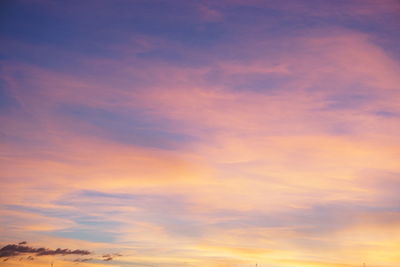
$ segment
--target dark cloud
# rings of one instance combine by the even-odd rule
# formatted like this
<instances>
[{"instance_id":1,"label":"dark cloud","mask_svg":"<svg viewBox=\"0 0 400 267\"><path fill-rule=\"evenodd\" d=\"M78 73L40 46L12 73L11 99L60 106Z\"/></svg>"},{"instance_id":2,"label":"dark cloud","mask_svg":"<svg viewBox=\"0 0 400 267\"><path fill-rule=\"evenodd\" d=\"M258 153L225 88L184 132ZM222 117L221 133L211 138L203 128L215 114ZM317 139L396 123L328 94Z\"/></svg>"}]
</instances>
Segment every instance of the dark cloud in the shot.
<instances>
[{"instance_id":1,"label":"dark cloud","mask_svg":"<svg viewBox=\"0 0 400 267\"><path fill-rule=\"evenodd\" d=\"M4 262L10 259L10 257L21 256L18 261L27 260L31 261L35 259L34 256L38 257L47 255L54 256L78 255L80 256L93 255L95 258L77 258L72 261L78 263L83 262L87 262L93 260L97 260L110 261L117 257L123 256L118 253L110 253L106 254L98 255L97 256L91 252L87 250L76 249L76 250L56 248L55 250L41 247L39 248L35 248L30 246L26 246L27 242L24 241L17 244L10 244L5 246L0 249L0 258L5 258L1 260Z\"/></svg>"},{"instance_id":2,"label":"dark cloud","mask_svg":"<svg viewBox=\"0 0 400 267\"><path fill-rule=\"evenodd\" d=\"M76 249L78 250L64 249L58 248L54 250L46 248L36 248L28 246L21 245L21 243L27 244L26 243L25 241L18 244L19 245L11 244L7 245L1 248L0 251L0 258L4 257L8 257L17 256L25 254L34 254L35 256L56 255L63 255L61 256L70 255L88 255L92 253L90 251L84 250Z\"/></svg>"},{"instance_id":3,"label":"dark cloud","mask_svg":"<svg viewBox=\"0 0 400 267\"><path fill-rule=\"evenodd\" d=\"M114 254L106 254L102 255L103 261L110 261L114 259L116 257L122 256L123 255L116 253L112 253Z\"/></svg>"},{"instance_id":4,"label":"dark cloud","mask_svg":"<svg viewBox=\"0 0 400 267\"><path fill-rule=\"evenodd\" d=\"M93 260L93 258L89 258L79 259L80 258L76 259L75 258L74 262L85 262Z\"/></svg>"}]
</instances>

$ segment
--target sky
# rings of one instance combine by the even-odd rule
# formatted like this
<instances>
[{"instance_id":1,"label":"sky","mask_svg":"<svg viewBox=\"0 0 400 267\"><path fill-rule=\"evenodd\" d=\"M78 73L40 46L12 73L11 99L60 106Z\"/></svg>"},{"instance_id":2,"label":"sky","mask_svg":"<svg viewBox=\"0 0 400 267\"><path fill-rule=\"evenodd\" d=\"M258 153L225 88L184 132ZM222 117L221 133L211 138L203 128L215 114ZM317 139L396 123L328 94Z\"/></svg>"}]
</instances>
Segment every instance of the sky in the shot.
<instances>
[{"instance_id":1,"label":"sky","mask_svg":"<svg viewBox=\"0 0 400 267\"><path fill-rule=\"evenodd\" d=\"M279 267L360 267L399 267L400 261L400 0L174 0L2 0L0 4L0 247L0 266L165 267Z\"/></svg>"}]
</instances>

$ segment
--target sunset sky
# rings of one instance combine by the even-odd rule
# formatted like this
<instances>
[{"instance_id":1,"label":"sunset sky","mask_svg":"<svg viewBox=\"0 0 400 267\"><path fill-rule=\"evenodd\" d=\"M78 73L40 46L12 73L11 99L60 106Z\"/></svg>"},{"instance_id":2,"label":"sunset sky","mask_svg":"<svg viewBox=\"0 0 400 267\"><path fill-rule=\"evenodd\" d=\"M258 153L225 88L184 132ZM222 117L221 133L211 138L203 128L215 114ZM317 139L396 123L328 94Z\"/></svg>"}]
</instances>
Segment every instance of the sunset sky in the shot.
<instances>
[{"instance_id":1,"label":"sunset sky","mask_svg":"<svg viewBox=\"0 0 400 267\"><path fill-rule=\"evenodd\" d=\"M0 156L0 247L18 243L31 248L47 248L47 254L22 253L0 258L0 266L106 267L255 267L350 267L399 267L400 260L400 0L54 0L1 0L0 5ZM56 248L90 251L91 255L57 255Z\"/></svg>"}]
</instances>

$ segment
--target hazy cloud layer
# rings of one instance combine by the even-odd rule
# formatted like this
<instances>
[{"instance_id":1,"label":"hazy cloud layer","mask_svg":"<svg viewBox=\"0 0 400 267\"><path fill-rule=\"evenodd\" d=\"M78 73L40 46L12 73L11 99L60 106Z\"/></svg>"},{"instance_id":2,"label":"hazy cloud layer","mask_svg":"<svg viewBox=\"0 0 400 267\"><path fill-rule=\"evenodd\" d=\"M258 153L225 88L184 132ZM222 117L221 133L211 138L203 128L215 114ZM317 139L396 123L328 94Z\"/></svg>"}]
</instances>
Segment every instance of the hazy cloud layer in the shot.
<instances>
[{"instance_id":1,"label":"hazy cloud layer","mask_svg":"<svg viewBox=\"0 0 400 267\"><path fill-rule=\"evenodd\" d=\"M152 1L82 1L14 0L1 3L0 82L0 166L1 170L0 219L1 266L21 266L18 257L24 257L33 266L50 266L48 259L60 257L55 266L66 267L75 264L94 267L109 264L115 266L208 267L285 266L361 266L398 267L400 211L399 203L400 167L400 74L399 25L400 3L395 0L337 0L307 0L270 1L246 0L194 1L190 0ZM36 248L24 243L9 245L16 240L31 240L49 247L86 248L81 250Z\"/></svg>"}]
</instances>

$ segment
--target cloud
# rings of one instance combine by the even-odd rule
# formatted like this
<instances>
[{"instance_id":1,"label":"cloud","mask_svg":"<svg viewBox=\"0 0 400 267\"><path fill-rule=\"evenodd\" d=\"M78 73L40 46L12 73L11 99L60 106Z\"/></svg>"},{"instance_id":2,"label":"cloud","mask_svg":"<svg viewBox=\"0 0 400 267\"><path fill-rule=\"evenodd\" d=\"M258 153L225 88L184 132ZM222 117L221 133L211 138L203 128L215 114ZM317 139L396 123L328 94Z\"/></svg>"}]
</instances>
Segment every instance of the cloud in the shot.
<instances>
[{"instance_id":1,"label":"cloud","mask_svg":"<svg viewBox=\"0 0 400 267\"><path fill-rule=\"evenodd\" d=\"M112 254L106 254L102 255L103 261L110 261L114 259L115 257L119 257L123 255L119 254L120 253L114 253Z\"/></svg>"},{"instance_id":2,"label":"cloud","mask_svg":"<svg viewBox=\"0 0 400 267\"><path fill-rule=\"evenodd\" d=\"M3 257L11 257L23 255L28 254L33 254L38 257L41 256L45 256L50 255L54 256L58 255L62 256L69 255L88 255L92 254L90 251L78 249L74 250L68 249L64 249L58 248L54 250L46 248L40 247L42 248L36 248L28 246L20 245L10 244L5 246L0 249L0 258Z\"/></svg>"},{"instance_id":3,"label":"cloud","mask_svg":"<svg viewBox=\"0 0 400 267\"><path fill-rule=\"evenodd\" d=\"M39 265L44 262L40 258L52 257L52 258L65 263L71 262L80 263L106 261L108 262L113 260L117 257L121 257L123 255L119 253L113 253L97 254L88 250L82 249L63 249L59 248L55 249L51 249L42 247L37 248L30 246L26 246L27 242L24 241L17 244L10 244L6 245L0 249L0 259L2 259L2 262L10 262L14 263L24 261L31 261ZM70 258L74 256L82 256L78 258L72 259Z\"/></svg>"}]
</instances>

